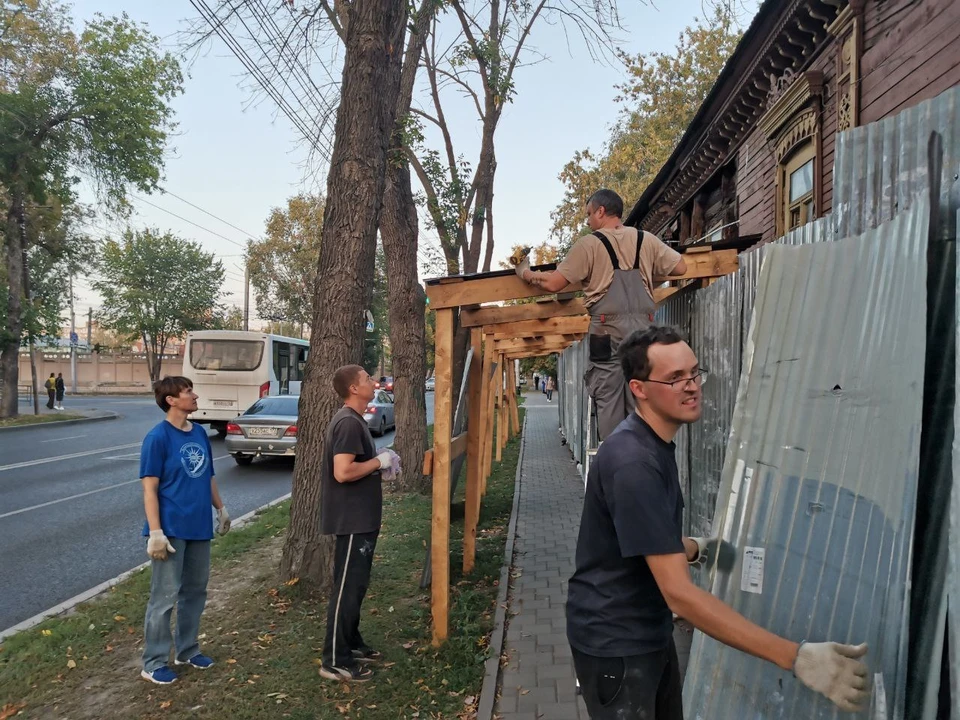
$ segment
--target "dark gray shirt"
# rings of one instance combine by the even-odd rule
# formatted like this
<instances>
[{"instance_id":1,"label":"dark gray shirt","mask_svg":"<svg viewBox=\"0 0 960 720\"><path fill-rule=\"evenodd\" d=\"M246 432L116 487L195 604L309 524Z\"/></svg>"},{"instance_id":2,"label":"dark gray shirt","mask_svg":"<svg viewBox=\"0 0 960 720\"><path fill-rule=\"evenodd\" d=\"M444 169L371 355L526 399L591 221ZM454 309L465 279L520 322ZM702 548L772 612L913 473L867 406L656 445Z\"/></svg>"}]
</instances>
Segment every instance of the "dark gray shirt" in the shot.
<instances>
[{"instance_id":1,"label":"dark gray shirt","mask_svg":"<svg viewBox=\"0 0 960 720\"><path fill-rule=\"evenodd\" d=\"M635 413L631 413L601 445L589 471L576 554L576 570L568 585L567 618L568 639L572 647L584 653L599 657L623 657L658 651L668 646L672 633L672 614L645 560L646 555L683 553L682 530L683 501L678 476L673 443L666 443Z\"/></svg>"},{"instance_id":2,"label":"dark gray shirt","mask_svg":"<svg viewBox=\"0 0 960 720\"><path fill-rule=\"evenodd\" d=\"M321 534L344 535L379 531L382 517L382 488L380 470L375 471L369 475L353 482L341 483L334 478L333 459L336 454L352 454L359 463L376 458L377 450L366 422L353 408L343 407L332 419L326 433L321 484Z\"/></svg>"}]
</instances>

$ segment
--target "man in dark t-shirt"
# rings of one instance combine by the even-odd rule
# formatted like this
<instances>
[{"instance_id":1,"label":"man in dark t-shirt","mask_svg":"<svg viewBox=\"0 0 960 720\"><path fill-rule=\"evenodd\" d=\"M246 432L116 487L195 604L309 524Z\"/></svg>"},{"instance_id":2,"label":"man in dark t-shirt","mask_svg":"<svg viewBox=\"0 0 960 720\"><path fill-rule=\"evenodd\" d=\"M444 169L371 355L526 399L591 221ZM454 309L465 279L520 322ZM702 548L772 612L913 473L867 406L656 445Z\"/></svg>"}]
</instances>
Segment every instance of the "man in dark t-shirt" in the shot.
<instances>
[{"instance_id":1,"label":"man in dark t-shirt","mask_svg":"<svg viewBox=\"0 0 960 720\"><path fill-rule=\"evenodd\" d=\"M339 681L364 681L373 676L366 663L379 659L380 654L363 640L359 628L361 606L369 583L374 552L381 524L382 510L381 470L391 466L393 452L388 450L378 453L362 414L375 393L375 381L360 366L350 365L338 369L334 375L333 386L344 404L331 421L326 432L321 481L321 533L336 535L333 586L328 606L326 634L320 673L323 678Z\"/></svg>"},{"instance_id":2,"label":"man in dark t-shirt","mask_svg":"<svg viewBox=\"0 0 960 720\"><path fill-rule=\"evenodd\" d=\"M652 326L626 337L619 350L621 366L637 407L602 443L589 471L576 554L576 570L568 585L567 634L586 706L591 720L682 720L681 684L677 656L672 637L672 612L679 615L713 638L791 671L804 685L826 696L844 711L858 711L867 701L866 666L858 659L866 655L867 647L824 642L791 642L753 624L717 598L693 584L686 564L710 562L721 571L734 549L719 539L682 537L682 502L673 439L681 426L700 419L701 388L706 376L692 350L672 328Z\"/></svg>"}]
</instances>

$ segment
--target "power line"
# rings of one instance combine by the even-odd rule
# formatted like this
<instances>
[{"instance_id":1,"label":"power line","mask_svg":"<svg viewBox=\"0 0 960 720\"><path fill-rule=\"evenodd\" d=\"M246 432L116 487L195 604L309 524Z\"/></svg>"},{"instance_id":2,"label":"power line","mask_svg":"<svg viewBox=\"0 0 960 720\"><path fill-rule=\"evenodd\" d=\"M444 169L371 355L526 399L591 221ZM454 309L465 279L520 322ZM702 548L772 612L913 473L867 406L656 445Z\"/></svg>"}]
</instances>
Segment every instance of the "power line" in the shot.
<instances>
[{"instance_id":1,"label":"power line","mask_svg":"<svg viewBox=\"0 0 960 720\"><path fill-rule=\"evenodd\" d=\"M137 200L179 219L220 238L237 246L245 249L245 245L197 223L151 202L135 194L131 193L131 197Z\"/></svg>"},{"instance_id":2,"label":"power line","mask_svg":"<svg viewBox=\"0 0 960 720\"><path fill-rule=\"evenodd\" d=\"M246 235L254 240L259 240L259 238L237 226L221 218L209 211L199 206L192 202L185 199L169 190L161 189L164 194L169 195L215 219L224 224Z\"/></svg>"}]
</instances>

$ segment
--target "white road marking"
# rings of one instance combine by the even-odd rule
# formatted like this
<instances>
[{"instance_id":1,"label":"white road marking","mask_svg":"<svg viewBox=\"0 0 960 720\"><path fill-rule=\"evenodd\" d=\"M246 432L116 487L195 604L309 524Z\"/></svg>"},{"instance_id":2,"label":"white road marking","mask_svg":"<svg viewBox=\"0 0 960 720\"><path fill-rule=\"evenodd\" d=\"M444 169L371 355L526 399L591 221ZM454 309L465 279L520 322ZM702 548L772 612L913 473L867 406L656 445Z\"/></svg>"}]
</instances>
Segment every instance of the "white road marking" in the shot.
<instances>
[{"instance_id":1,"label":"white road marking","mask_svg":"<svg viewBox=\"0 0 960 720\"><path fill-rule=\"evenodd\" d=\"M134 453L130 453L122 455L111 456L107 456L103 459L112 460L133 458L139 458L140 454L138 451Z\"/></svg>"},{"instance_id":2,"label":"white road marking","mask_svg":"<svg viewBox=\"0 0 960 720\"><path fill-rule=\"evenodd\" d=\"M27 467L51 463L65 460L132 448L140 446L142 442L135 442L117 446L85 451L58 456L0 466L0 472Z\"/></svg>"},{"instance_id":3,"label":"white road marking","mask_svg":"<svg viewBox=\"0 0 960 720\"><path fill-rule=\"evenodd\" d=\"M101 492L125 486L134 483L139 483L141 479L137 479L131 480L69 496L13 511L8 512L0 515L0 519L39 509L63 502L84 497ZM230 454L213 458L213 462L230 457Z\"/></svg>"},{"instance_id":4,"label":"white road marking","mask_svg":"<svg viewBox=\"0 0 960 720\"><path fill-rule=\"evenodd\" d=\"M64 437L65 438L58 438L38 441L40 443L59 442L69 440L81 438L88 436L85 434L81 435Z\"/></svg>"}]
</instances>

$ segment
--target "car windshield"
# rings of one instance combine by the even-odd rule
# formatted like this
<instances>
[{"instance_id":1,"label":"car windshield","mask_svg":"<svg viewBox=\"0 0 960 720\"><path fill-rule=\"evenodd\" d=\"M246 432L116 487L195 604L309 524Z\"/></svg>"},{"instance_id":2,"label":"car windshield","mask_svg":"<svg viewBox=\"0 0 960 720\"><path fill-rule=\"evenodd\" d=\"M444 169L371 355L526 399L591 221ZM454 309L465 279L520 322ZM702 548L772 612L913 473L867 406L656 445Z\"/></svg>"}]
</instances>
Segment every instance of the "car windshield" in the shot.
<instances>
[{"instance_id":1,"label":"car windshield","mask_svg":"<svg viewBox=\"0 0 960 720\"><path fill-rule=\"evenodd\" d=\"M269 396L260 399L244 412L244 416L255 415L263 415L298 416L298 408L299 396Z\"/></svg>"},{"instance_id":2,"label":"car windshield","mask_svg":"<svg viewBox=\"0 0 960 720\"><path fill-rule=\"evenodd\" d=\"M190 345L190 363L196 370L250 371L258 368L262 359L265 342L261 340L193 339Z\"/></svg>"}]
</instances>

